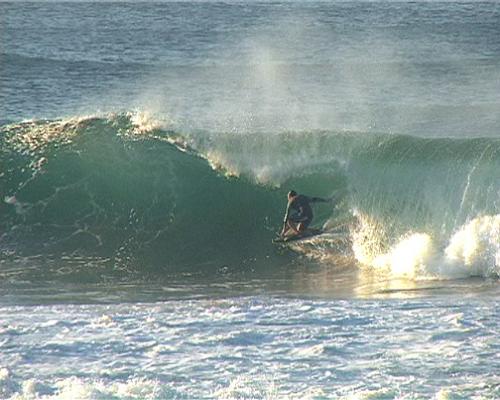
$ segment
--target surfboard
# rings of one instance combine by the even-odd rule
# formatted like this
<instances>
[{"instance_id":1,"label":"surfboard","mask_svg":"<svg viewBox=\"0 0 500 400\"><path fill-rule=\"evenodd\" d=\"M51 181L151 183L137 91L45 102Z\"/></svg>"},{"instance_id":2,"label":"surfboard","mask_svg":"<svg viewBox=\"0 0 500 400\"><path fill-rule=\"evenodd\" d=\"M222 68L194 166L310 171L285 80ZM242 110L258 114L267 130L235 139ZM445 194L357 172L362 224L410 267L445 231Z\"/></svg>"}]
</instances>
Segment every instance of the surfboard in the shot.
<instances>
[{"instance_id":1,"label":"surfboard","mask_svg":"<svg viewBox=\"0 0 500 400\"><path fill-rule=\"evenodd\" d=\"M312 228L308 229L300 234L296 234L284 237L278 237L274 239L273 238L273 243L286 243L296 241L298 241L315 236L322 234L324 231L320 229L316 229Z\"/></svg>"}]
</instances>

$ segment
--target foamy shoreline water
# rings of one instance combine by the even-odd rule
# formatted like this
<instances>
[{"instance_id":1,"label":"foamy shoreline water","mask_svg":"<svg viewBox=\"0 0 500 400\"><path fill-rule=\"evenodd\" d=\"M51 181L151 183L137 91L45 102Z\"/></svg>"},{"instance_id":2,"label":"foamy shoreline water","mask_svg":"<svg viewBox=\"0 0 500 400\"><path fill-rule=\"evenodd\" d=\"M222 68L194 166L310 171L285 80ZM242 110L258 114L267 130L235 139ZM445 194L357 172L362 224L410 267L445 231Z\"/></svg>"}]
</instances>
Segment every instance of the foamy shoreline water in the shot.
<instances>
[{"instance_id":1,"label":"foamy shoreline water","mask_svg":"<svg viewBox=\"0 0 500 400\"><path fill-rule=\"evenodd\" d=\"M497 351L498 301L435 299L377 301L334 301L252 296L251 297L174 301L147 304L83 305L63 305L1 308L0 342L3 356L0 383L1 398L90 399L113 397L135 399L186 398L312 398L440 398L496 398L499 393L494 357Z\"/></svg>"}]
</instances>

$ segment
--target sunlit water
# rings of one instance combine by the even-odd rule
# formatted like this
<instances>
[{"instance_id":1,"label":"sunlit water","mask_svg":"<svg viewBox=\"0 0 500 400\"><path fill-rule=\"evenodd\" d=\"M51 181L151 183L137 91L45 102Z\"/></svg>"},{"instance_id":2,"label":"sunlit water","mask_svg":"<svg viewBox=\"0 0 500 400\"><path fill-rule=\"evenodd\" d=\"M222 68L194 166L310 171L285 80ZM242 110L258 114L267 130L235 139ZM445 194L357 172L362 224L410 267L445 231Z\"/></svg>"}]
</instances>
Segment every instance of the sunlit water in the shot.
<instances>
[{"instance_id":1,"label":"sunlit water","mask_svg":"<svg viewBox=\"0 0 500 400\"><path fill-rule=\"evenodd\" d=\"M500 261L500 99L500 7L498 3L291 2L283 3L0 3L0 110L0 199L0 399L500 399L499 285ZM280 226L287 186L316 195L337 197L334 206L317 206L315 224L323 224L331 232L306 243L282 247L270 243Z\"/></svg>"}]
</instances>

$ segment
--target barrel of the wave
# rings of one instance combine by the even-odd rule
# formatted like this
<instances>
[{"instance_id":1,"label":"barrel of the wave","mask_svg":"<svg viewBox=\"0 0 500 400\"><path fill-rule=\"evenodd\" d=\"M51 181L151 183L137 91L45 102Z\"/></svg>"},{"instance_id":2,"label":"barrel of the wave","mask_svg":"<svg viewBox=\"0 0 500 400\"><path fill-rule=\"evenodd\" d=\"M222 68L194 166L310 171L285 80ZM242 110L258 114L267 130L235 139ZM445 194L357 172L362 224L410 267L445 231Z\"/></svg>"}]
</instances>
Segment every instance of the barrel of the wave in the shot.
<instances>
[{"instance_id":1,"label":"barrel of the wave","mask_svg":"<svg viewBox=\"0 0 500 400\"><path fill-rule=\"evenodd\" d=\"M193 150L180 149L166 140L170 132L156 131L138 134L128 114L103 118L98 117L24 123L3 127L2 146L6 171L2 176L3 211L1 224L4 234L2 246L18 257L95 257L106 261L111 270L135 274L169 271L216 270L223 268L247 269L265 267L277 254L271 243L270 221L281 216L281 202L276 191L243 178L229 178L212 168L206 160Z\"/></svg>"}]
</instances>

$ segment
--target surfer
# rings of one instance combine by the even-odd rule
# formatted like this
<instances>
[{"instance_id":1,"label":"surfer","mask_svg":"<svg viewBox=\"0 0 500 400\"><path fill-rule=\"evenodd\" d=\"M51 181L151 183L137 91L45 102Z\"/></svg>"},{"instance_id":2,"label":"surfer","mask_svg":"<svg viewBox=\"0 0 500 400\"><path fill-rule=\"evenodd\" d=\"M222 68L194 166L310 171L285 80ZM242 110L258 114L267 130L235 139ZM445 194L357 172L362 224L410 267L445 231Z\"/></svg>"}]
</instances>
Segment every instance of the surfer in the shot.
<instances>
[{"instance_id":1,"label":"surfer","mask_svg":"<svg viewBox=\"0 0 500 400\"><path fill-rule=\"evenodd\" d=\"M329 200L317 197L310 197L299 194L292 189L288 194L288 202L282 230L279 236L284 237L290 229L294 231L296 235L299 235L305 231L312 221L313 217L312 209L309 203L322 202L328 202Z\"/></svg>"}]
</instances>

